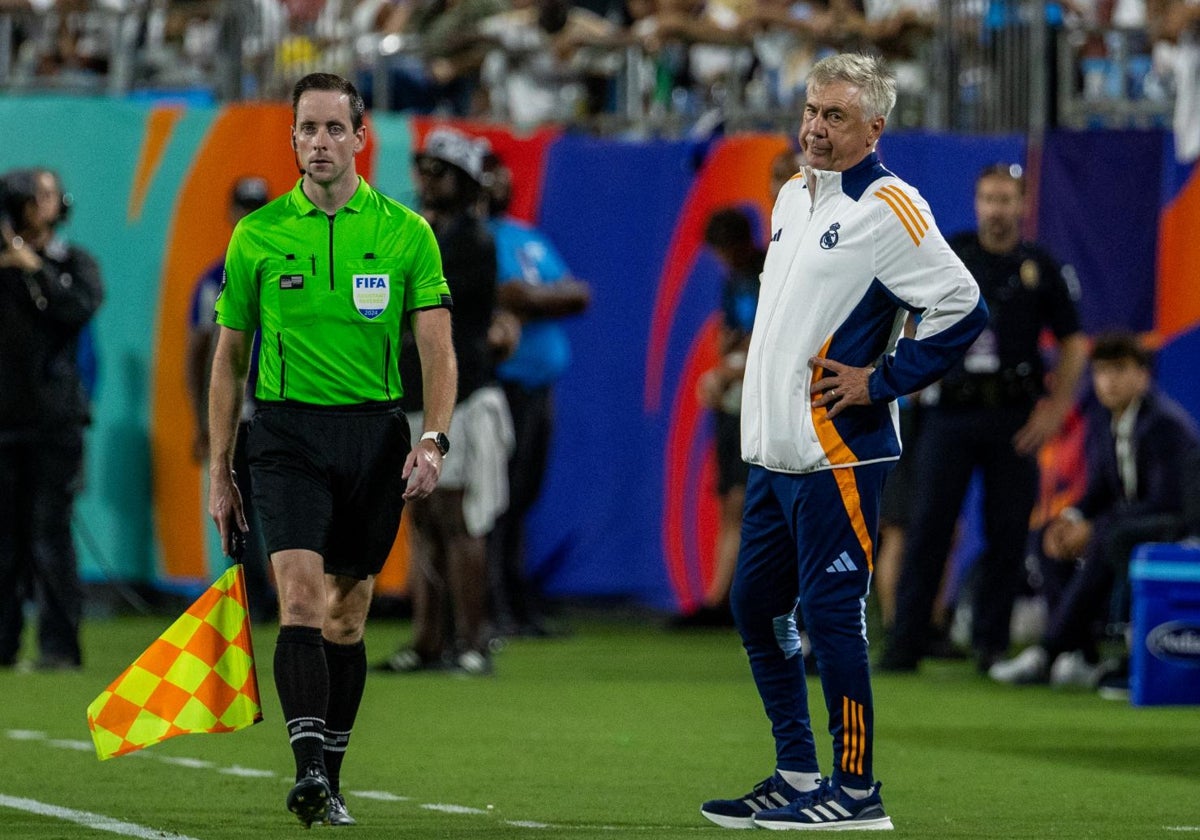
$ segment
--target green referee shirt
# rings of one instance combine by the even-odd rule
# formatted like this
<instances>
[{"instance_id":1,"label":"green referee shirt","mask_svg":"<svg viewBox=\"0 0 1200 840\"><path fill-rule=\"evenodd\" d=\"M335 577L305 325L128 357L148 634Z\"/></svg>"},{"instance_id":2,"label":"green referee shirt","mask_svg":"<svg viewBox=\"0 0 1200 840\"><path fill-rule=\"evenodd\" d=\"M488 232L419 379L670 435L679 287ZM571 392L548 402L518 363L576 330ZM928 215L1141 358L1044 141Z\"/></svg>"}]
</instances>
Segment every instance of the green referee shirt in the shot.
<instances>
[{"instance_id":1,"label":"green referee shirt","mask_svg":"<svg viewBox=\"0 0 1200 840\"><path fill-rule=\"evenodd\" d=\"M451 299L435 237L428 223L418 214L370 187L362 178L352 199L331 217L314 205L302 190L302 179L292 190L242 219L234 230L226 256L224 284L216 303L216 323L240 331L262 330L257 398L266 401L293 400L316 405L343 405L396 400L403 394L398 364L402 333L413 310L451 306Z\"/></svg>"}]
</instances>

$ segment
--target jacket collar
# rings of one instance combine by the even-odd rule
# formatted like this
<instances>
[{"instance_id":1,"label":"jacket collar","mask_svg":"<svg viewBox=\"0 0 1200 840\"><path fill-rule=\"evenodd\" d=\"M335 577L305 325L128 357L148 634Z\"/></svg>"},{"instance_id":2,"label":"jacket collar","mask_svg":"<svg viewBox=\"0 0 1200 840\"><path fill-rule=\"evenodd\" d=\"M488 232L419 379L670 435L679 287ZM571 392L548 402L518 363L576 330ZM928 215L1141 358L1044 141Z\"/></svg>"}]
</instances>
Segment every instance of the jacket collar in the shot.
<instances>
[{"instance_id":1,"label":"jacket collar","mask_svg":"<svg viewBox=\"0 0 1200 840\"><path fill-rule=\"evenodd\" d=\"M303 175L297 182L289 194L293 206L301 216L313 213L324 212L313 203L303 190ZM362 212L366 205L371 188L365 181L361 175L358 175L358 186L348 202L341 208L356 213Z\"/></svg>"},{"instance_id":2,"label":"jacket collar","mask_svg":"<svg viewBox=\"0 0 1200 840\"><path fill-rule=\"evenodd\" d=\"M845 171L818 170L809 168L810 176L814 179L810 183L816 186L817 192L825 194L832 190L839 190L854 200L858 201L869 185L880 178L891 174L880 162L877 152L871 151L864 159Z\"/></svg>"}]
</instances>

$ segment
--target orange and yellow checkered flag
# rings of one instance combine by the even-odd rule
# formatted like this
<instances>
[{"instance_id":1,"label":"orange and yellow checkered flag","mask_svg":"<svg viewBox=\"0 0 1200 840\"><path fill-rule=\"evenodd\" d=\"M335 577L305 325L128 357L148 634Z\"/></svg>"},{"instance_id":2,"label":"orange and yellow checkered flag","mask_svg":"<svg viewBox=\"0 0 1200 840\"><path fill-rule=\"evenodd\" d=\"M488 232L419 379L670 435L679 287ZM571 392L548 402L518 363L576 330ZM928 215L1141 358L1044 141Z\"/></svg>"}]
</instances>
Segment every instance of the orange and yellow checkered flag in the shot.
<instances>
[{"instance_id":1,"label":"orange and yellow checkered flag","mask_svg":"<svg viewBox=\"0 0 1200 840\"><path fill-rule=\"evenodd\" d=\"M86 716L100 760L139 750L180 734L236 731L263 720L254 661L242 565L236 563L89 705Z\"/></svg>"}]
</instances>

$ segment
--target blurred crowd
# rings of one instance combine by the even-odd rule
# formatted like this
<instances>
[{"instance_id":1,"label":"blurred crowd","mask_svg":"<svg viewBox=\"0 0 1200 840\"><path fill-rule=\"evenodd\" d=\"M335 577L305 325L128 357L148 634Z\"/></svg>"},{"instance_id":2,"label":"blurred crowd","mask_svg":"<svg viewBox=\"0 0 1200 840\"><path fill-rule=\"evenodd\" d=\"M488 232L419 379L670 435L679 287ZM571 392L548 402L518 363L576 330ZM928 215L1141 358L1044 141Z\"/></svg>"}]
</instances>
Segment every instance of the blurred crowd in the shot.
<instances>
[{"instance_id":1,"label":"blurred crowd","mask_svg":"<svg viewBox=\"0 0 1200 840\"><path fill-rule=\"evenodd\" d=\"M0 0L0 83L9 86L103 87L117 70L125 86L216 90L213 79L233 65L238 97L284 97L297 77L316 69L353 77L372 107L500 119L523 127L548 122L601 121L607 115L673 116L690 126L735 108L762 114L788 109L802 95L805 75L816 60L835 51L870 49L884 54L898 75L900 95L897 123L924 126L935 57L953 49L948 83L969 98L989 72L987 51L1006 37L1030 38L1033 3L1004 0L235 0ZM1067 0L1047 3L1045 21L1066 88L1082 100L1127 99L1167 102L1174 95L1180 50L1192 45L1200 12L1191 0Z\"/></svg>"}]
</instances>

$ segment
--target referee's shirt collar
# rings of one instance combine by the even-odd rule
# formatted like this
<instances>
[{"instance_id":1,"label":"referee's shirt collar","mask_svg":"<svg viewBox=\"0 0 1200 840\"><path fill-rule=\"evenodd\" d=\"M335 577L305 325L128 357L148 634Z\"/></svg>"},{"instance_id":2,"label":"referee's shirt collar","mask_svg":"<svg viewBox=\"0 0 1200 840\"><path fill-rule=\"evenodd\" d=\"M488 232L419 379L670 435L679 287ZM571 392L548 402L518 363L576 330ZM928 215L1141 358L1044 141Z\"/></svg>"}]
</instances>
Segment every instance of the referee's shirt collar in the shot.
<instances>
[{"instance_id":1,"label":"referee's shirt collar","mask_svg":"<svg viewBox=\"0 0 1200 840\"><path fill-rule=\"evenodd\" d=\"M290 194L292 204L300 215L306 215L314 213L326 214L312 202L303 189L303 175L293 188ZM341 208L356 213L362 212L367 204L370 187L360 174L358 180L358 186L349 201Z\"/></svg>"}]
</instances>

